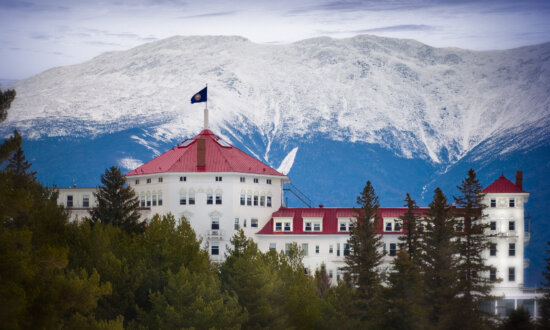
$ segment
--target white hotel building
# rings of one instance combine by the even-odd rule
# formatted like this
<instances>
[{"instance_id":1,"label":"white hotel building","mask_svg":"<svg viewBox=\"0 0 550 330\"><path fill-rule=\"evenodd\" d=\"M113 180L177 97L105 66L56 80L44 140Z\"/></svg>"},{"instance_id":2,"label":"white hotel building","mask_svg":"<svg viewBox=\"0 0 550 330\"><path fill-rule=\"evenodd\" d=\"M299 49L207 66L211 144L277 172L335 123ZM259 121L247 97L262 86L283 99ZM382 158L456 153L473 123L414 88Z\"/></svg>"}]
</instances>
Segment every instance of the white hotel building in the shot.
<instances>
[{"instance_id":1,"label":"white hotel building","mask_svg":"<svg viewBox=\"0 0 550 330\"><path fill-rule=\"evenodd\" d=\"M305 255L303 260L306 271L312 272L324 262L333 283L342 277L341 268L345 266L345 256L349 251L348 239L349 229L357 217L353 208L288 208L283 205L283 185L290 182L289 178L219 138L206 128L198 135L185 141L127 174L127 181L139 197L143 217L148 219L151 215L171 213L178 219L184 216L198 235L209 245L212 261L222 261L232 236L240 229L255 240L262 251L270 249L285 250L293 243L297 243L303 250ZM489 276L502 279L494 288L494 295L500 298L487 308L499 315L506 315L513 308L522 305L536 316L536 295L523 288L524 270L528 265L524 257L524 247L529 243L529 233L525 231L524 205L528 200L530 194L522 190L522 172L518 172L515 184L502 176L484 189L487 207L485 221L489 222L492 245L486 256L487 263L494 267ZM406 208L380 208L382 235L385 250L384 265L389 267L398 247L398 237L403 234L403 227L398 218L405 212ZM96 188L68 188L59 190L59 202L72 210L73 219L87 216L89 208L95 204L93 193ZM417 210L420 215L426 208Z\"/></svg>"}]
</instances>

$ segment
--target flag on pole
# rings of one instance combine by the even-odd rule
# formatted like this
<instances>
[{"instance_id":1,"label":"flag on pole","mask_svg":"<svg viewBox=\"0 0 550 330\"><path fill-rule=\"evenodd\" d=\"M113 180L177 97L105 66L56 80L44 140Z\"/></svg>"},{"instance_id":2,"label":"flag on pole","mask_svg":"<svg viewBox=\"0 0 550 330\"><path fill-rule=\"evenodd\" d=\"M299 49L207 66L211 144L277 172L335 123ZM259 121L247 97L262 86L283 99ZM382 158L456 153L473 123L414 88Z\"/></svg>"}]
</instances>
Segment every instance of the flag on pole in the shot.
<instances>
[{"instance_id":1,"label":"flag on pole","mask_svg":"<svg viewBox=\"0 0 550 330\"><path fill-rule=\"evenodd\" d=\"M206 102L207 100L207 87L206 87L194 95L191 99L191 104L195 103Z\"/></svg>"}]
</instances>

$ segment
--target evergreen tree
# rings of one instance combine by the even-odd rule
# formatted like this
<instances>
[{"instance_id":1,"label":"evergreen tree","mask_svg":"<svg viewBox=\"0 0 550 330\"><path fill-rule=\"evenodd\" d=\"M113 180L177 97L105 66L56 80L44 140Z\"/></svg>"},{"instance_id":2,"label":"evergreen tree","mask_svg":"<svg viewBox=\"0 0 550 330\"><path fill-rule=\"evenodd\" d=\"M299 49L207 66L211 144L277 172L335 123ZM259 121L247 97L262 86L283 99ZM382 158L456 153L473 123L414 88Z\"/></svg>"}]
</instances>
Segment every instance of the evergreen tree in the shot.
<instances>
[{"instance_id":1,"label":"evergreen tree","mask_svg":"<svg viewBox=\"0 0 550 330\"><path fill-rule=\"evenodd\" d=\"M429 318L432 325L444 329L455 329L458 325L453 323L452 315L456 307L457 283L457 262L458 246L456 239L455 222L451 206L447 204L447 200L441 189L435 188L433 200L426 212L426 227L421 236L422 263L421 265L424 278L427 305L429 306Z\"/></svg>"},{"instance_id":2,"label":"evergreen tree","mask_svg":"<svg viewBox=\"0 0 550 330\"><path fill-rule=\"evenodd\" d=\"M139 232L143 230L145 224L138 222L140 217L139 208L139 201L133 189L125 185L125 179L119 168L113 166L105 171L101 176L101 180L102 186L98 187L97 191L94 195L97 201L97 205L89 211L93 222L100 222L106 224L110 224L120 227L127 232Z\"/></svg>"},{"instance_id":3,"label":"evergreen tree","mask_svg":"<svg viewBox=\"0 0 550 330\"><path fill-rule=\"evenodd\" d=\"M13 182L13 186L15 189L19 189L23 188L36 181L36 172L29 172L31 165L26 159L22 148L18 148L11 156L6 167L6 170L11 172Z\"/></svg>"},{"instance_id":4,"label":"evergreen tree","mask_svg":"<svg viewBox=\"0 0 550 330\"><path fill-rule=\"evenodd\" d=\"M2 91L0 88L0 123L4 121L7 117L7 111L11 106L11 104L14 99L16 95L16 94L15 90L10 90Z\"/></svg>"},{"instance_id":5,"label":"evergreen tree","mask_svg":"<svg viewBox=\"0 0 550 330\"><path fill-rule=\"evenodd\" d=\"M22 142L22 138L20 134L19 134L17 130L14 130L14 132L12 136L11 136L3 142L0 146L0 165L6 160L10 157L11 154L21 146Z\"/></svg>"},{"instance_id":6,"label":"evergreen tree","mask_svg":"<svg viewBox=\"0 0 550 330\"><path fill-rule=\"evenodd\" d=\"M319 297L324 298L326 293L331 287L330 279L328 274L326 270L326 266L324 262L323 262L320 267L315 272L315 276L316 290Z\"/></svg>"},{"instance_id":7,"label":"evergreen tree","mask_svg":"<svg viewBox=\"0 0 550 330\"><path fill-rule=\"evenodd\" d=\"M381 264L383 255L381 237L378 232L380 220L379 210L379 202L370 181L367 182L360 196L358 196L357 203L362 207L357 210L358 218L357 222L354 227L350 230L350 236L348 240L350 253L345 258L347 264L346 269L350 277L351 283L356 287L355 300L355 312L360 320L365 321L370 318L371 310L374 305L381 286L381 276L378 267Z\"/></svg>"},{"instance_id":8,"label":"evergreen tree","mask_svg":"<svg viewBox=\"0 0 550 330\"><path fill-rule=\"evenodd\" d=\"M482 187L477 178L474 170L470 169L467 176L457 188L462 192L460 196L454 198L457 208L457 212L461 220L457 234L460 253L458 268L458 285L459 303L455 311L456 321L460 320L463 326L472 329L485 328L487 316L481 310L481 304L485 301L491 300L492 283L488 275L491 268L484 260L483 253L489 249L491 242L485 232L489 225L483 221L484 216L483 211L486 207L483 203ZM465 319L463 315L470 315Z\"/></svg>"},{"instance_id":9,"label":"evergreen tree","mask_svg":"<svg viewBox=\"0 0 550 330\"><path fill-rule=\"evenodd\" d=\"M424 296L425 289L421 273L416 265L414 265L406 250L401 248L393 262L393 271L389 274L387 284L389 285L384 289L383 298L383 310L380 314L378 328L383 329L429 329L428 314L428 310L425 305Z\"/></svg>"},{"instance_id":10,"label":"evergreen tree","mask_svg":"<svg viewBox=\"0 0 550 330\"><path fill-rule=\"evenodd\" d=\"M415 201L410 196L407 192L405 202L407 203L403 206L407 207L407 210L404 215L398 218L403 222L405 234L399 237L400 241L404 242L404 248L406 249L408 257L412 260L416 260L419 252L420 238L419 229L418 227L420 223L420 216L415 212L418 208Z\"/></svg>"},{"instance_id":11,"label":"evergreen tree","mask_svg":"<svg viewBox=\"0 0 550 330\"><path fill-rule=\"evenodd\" d=\"M550 329L550 240L547 243L549 247L546 251L548 256L545 258L546 264L544 269L543 274L545 281L541 283L544 288L544 294L542 298L538 302L540 305L538 319L538 325L540 329Z\"/></svg>"},{"instance_id":12,"label":"evergreen tree","mask_svg":"<svg viewBox=\"0 0 550 330\"><path fill-rule=\"evenodd\" d=\"M499 329L506 330L530 330L534 329L534 325L531 320L531 316L528 310L524 309L523 306L518 306L518 309L512 310L508 317L503 321ZM542 329L548 329L547 327Z\"/></svg>"}]
</instances>

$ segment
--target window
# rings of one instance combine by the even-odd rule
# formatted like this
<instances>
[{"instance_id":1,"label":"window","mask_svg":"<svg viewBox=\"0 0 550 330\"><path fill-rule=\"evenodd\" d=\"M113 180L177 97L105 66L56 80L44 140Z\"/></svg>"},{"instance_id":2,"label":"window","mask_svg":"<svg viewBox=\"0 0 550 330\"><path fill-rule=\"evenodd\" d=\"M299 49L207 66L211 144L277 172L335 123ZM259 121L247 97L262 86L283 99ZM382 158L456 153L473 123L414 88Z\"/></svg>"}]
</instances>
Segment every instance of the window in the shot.
<instances>
[{"instance_id":1,"label":"window","mask_svg":"<svg viewBox=\"0 0 550 330\"><path fill-rule=\"evenodd\" d=\"M317 255L318 253L319 255L320 249L319 245L316 245L315 248L315 252Z\"/></svg>"},{"instance_id":2,"label":"window","mask_svg":"<svg viewBox=\"0 0 550 330\"><path fill-rule=\"evenodd\" d=\"M250 225L252 226L250 227L256 227L257 229L258 225L258 219L251 219Z\"/></svg>"},{"instance_id":3,"label":"window","mask_svg":"<svg viewBox=\"0 0 550 330\"><path fill-rule=\"evenodd\" d=\"M491 231L495 231L497 226L496 225L496 221L491 221L490 224L490 229Z\"/></svg>"},{"instance_id":4,"label":"window","mask_svg":"<svg viewBox=\"0 0 550 330\"><path fill-rule=\"evenodd\" d=\"M213 203L213 197L212 193L207 193L207 199L206 204L208 205L212 205Z\"/></svg>"},{"instance_id":5,"label":"window","mask_svg":"<svg viewBox=\"0 0 550 330\"><path fill-rule=\"evenodd\" d=\"M339 256L340 256L340 243L337 243L337 250L336 255Z\"/></svg>"},{"instance_id":6,"label":"window","mask_svg":"<svg viewBox=\"0 0 550 330\"><path fill-rule=\"evenodd\" d=\"M491 243L490 246L490 256L496 256L497 254L497 244L495 243Z\"/></svg>"},{"instance_id":7,"label":"window","mask_svg":"<svg viewBox=\"0 0 550 330\"><path fill-rule=\"evenodd\" d=\"M221 205L222 203L222 197L221 193L216 193L215 197L215 201L216 205Z\"/></svg>"},{"instance_id":8,"label":"window","mask_svg":"<svg viewBox=\"0 0 550 330\"><path fill-rule=\"evenodd\" d=\"M329 245L329 254L333 254L333 245L331 245L333 244Z\"/></svg>"},{"instance_id":9,"label":"window","mask_svg":"<svg viewBox=\"0 0 550 330\"><path fill-rule=\"evenodd\" d=\"M244 205L243 206L245 205L245 194L243 193L241 193L240 198L240 205Z\"/></svg>"},{"instance_id":10,"label":"window","mask_svg":"<svg viewBox=\"0 0 550 330\"><path fill-rule=\"evenodd\" d=\"M180 176L179 180L180 178L180 182L186 182L186 176Z\"/></svg>"},{"instance_id":11,"label":"window","mask_svg":"<svg viewBox=\"0 0 550 330\"><path fill-rule=\"evenodd\" d=\"M394 230L397 231L401 231L401 222L397 221L395 222L395 226Z\"/></svg>"},{"instance_id":12,"label":"window","mask_svg":"<svg viewBox=\"0 0 550 330\"><path fill-rule=\"evenodd\" d=\"M265 205L265 196L261 195L263 196L260 196L260 206L264 207Z\"/></svg>"},{"instance_id":13,"label":"window","mask_svg":"<svg viewBox=\"0 0 550 330\"><path fill-rule=\"evenodd\" d=\"M253 195L249 194L247 196L247 206L251 206L252 204L252 196Z\"/></svg>"},{"instance_id":14,"label":"window","mask_svg":"<svg viewBox=\"0 0 550 330\"><path fill-rule=\"evenodd\" d=\"M509 256L515 256L515 243L509 243Z\"/></svg>"},{"instance_id":15,"label":"window","mask_svg":"<svg viewBox=\"0 0 550 330\"><path fill-rule=\"evenodd\" d=\"M305 231L311 231L312 229L312 227L311 222L305 222L304 232Z\"/></svg>"},{"instance_id":16,"label":"window","mask_svg":"<svg viewBox=\"0 0 550 330\"><path fill-rule=\"evenodd\" d=\"M222 181L222 177L220 176L216 176L215 179L216 182L221 182Z\"/></svg>"},{"instance_id":17,"label":"window","mask_svg":"<svg viewBox=\"0 0 550 330\"><path fill-rule=\"evenodd\" d=\"M158 180L159 183L162 183L163 182L163 178L161 177L159 177Z\"/></svg>"},{"instance_id":18,"label":"window","mask_svg":"<svg viewBox=\"0 0 550 330\"><path fill-rule=\"evenodd\" d=\"M156 192L153 192L152 197L152 205L155 206L157 205L157 197Z\"/></svg>"},{"instance_id":19,"label":"window","mask_svg":"<svg viewBox=\"0 0 550 330\"><path fill-rule=\"evenodd\" d=\"M392 231L392 224L391 222L387 222L386 224L385 231Z\"/></svg>"},{"instance_id":20,"label":"window","mask_svg":"<svg viewBox=\"0 0 550 330\"><path fill-rule=\"evenodd\" d=\"M339 231L345 231L347 230L346 226L346 222L342 221L341 221L339 225Z\"/></svg>"},{"instance_id":21,"label":"window","mask_svg":"<svg viewBox=\"0 0 550 330\"><path fill-rule=\"evenodd\" d=\"M186 193L180 193L180 205L186 205L186 201L187 201L186 197Z\"/></svg>"},{"instance_id":22,"label":"window","mask_svg":"<svg viewBox=\"0 0 550 330\"><path fill-rule=\"evenodd\" d=\"M269 249L272 250L276 251L276 243L270 243L269 245Z\"/></svg>"},{"instance_id":23,"label":"window","mask_svg":"<svg viewBox=\"0 0 550 330\"><path fill-rule=\"evenodd\" d=\"M189 196L188 201L189 205L195 205L195 194L193 193L189 193Z\"/></svg>"},{"instance_id":24,"label":"window","mask_svg":"<svg viewBox=\"0 0 550 330\"><path fill-rule=\"evenodd\" d=\"M396 256L397 248L396 244L394 243L390 243L389 246L389 256Z\"/></svg>"},{"instance_id":25,"label":"window","mask_svg":"<svg viewBox=\"0 0 550 330\"><path fill-rule=\"evenodd\" d=\"M354 226L354 223L352 219L348 224L348 231L352 231L352 230Z\"/></svg>"},{"instance_id":26,"label":"window","mask_svg":"<svg viewBox=\"0 0 550 330\"><path fill-rule=\"evenodd\" d=\"M341 271L339 268L337 271L337 281L340 281L341 279Z\"/></svg>"},{"instance_id":27,"label":"window","mask_svg":"<svg viewBox=\"0 0 550 330\"><path fill-rule=\"evenodd\" d=\"M245 183L245 177L240 177L240 181L241 183Z\"/></svg>"},{"instance_id":28,"label":"window","mask_svg":"<svg viewBox=\"0 0 550 330\"><path fill-rule=\"evenodd\" d=\"M496 270L495 268L491 268L490 271L489 277L491 281L496 281L497 277L496 279Z\"/></svg>"},{"instance_id":29,"label":"window","mask_svg":"<svg viewBox=\"0 0 550 330\"><path fill-rule=\"evenodd\" d=\"M85 208L89 207L89 195L84 195L83 197L83 201L82 203L83 207L87 207Z\"/></svg>"},{"instance_id":30,"label":"window","mask_svg":"<svg viewBox=\"0 0 550 330\"><path fill-rule=\"evenodd\" d=\"M67 195L67 207L73 207L73 196L71 195Z\"/></svg>"},{"instance_id":31,"label":"window","mask_svg":"<svg viewBox=\"0 0 550 330\"><path fill-rule=\"evenodd\" d=\"M329 278L332 279L333 277L333 270L329 270Z\"/></svg>"},{"instance_id":32,"label":"window","mask_svg":"<svg viewBox=\"0 0 550 330\"><path fill-rule=\"evenodd\" d=\"M234 228L235 230L239 230L240 226L239 225L239 218L235 218L234 221Z\"/></svg>"},{"instance_id":33,"label":"window","mask_svg":"<svg viewBox=\"0 0 550 330\"><path fill-rule=\"evenodd\" d=\"M271 207L272 205L271 196L267 196L267 207Z\"/></svg>"},{"instance_id":34,"label":"window","mask_svg":"<svg viewBox=\"0 0 550 330\"><path fill-rule=\"evenodd\" d=\"M509 221L509 230L511 231L515 231L515 221Z\"/></svg>"},{"instance_id":35,"label":"window","mask_svg":"<svg viewBox=\"0 0 550 330\"><path fill-rule=\"evenodd\" d=\"M211 229L214 230L218 230L219 228L219 219L217 218L212 218L211 221Z\"/></svg>"},{"instance_id":36,"label":"window","mask_svg":"<svg viewBox=\"0 0 550 330\"><path fill-rule=\"evenodd\" d=\"M135 185L138 185L139 183L139 179L135 180Z\"/></svg>"},{"instance_id":37,"label":"window","mask_svg":"<svg viewBox=\"0 0 550 330\"><path fill-rule=\"evenodd\" d=\"M496 206L496 198L491 198L490 202L490 206L491 208L495 208Z\"/></svg>"},{"instance_id":38,"label":"window","mask_svg":"<svg viewBox=\"0 0 550 330\"><path fill-rule=\"evenodd\" d=\"M515 200L514 198L510 198L509 201L509 207L514 208L515 206Z\"/></svg>"},{"instance_id":39,"label":"window","mask_svg":"<svg viewBox=\"0 0 550 330\"><path fill-rule=\"evenodd\" d=\"M151 178L147 178L146 181L146 183L151 183Z\"/></svg>"},{"instance_id":40,"label":"window","mask_svg":"<svg viewBox=\"0 0 550 330\"><path fill-rule=\"evenodd\" d=\"M258 195L254 195L253 200L253 204L254 206L258 206L259 198L259 196Z\"/></svg>"},{"instance_id":41,"label":"window","mask_svg":"<svg viewBox=\"0 0 550 330\"><path fill-rule=\"evenodd\" d=\"M255 183L259 183L259 179L258 178L254 178L253 181Z\"/></svg>"},{"instance_id":42,"label":"window","mask_svg":"<svg viewBox=\"0 0 550 330\"><path fill-rule=\"evenodd\" d=\"M266 179L266 183L268 184L272 184L272 180L270 179Z\"/></svg>"},{"instance_id":43,"label":"window","mask_svg":"<svg viewBox=\"0 0 550 330\"><path fill-rule=\"evenodd\" d=\"M151 207L151 197L148 193L146 200L147 200L146 205L147 203L147 207Z\"/></svg>"},{"instance_id":44,"label":"window","mask_svg":"<svg viewBox=\"0 0 550 330\"><path fill-rule=\"evenodd\" d=\"M159 192L158 195L158 205L160 206L164 205L163 204L162 192Z\"/></svg>"},{"instance_id":45,"label":"window","mask_svg":"<svg viewBox=\"0 0 550 330\"><path fill-rule=\"evenodd\" d=\"M211 255L219 255L219 242L212 242L211 251Z\"/></svg>"},{"instance_id":46,"label":"window","mask_svg":"<svg viewBox=\"0 0 550 330\"><path fill-rule=\"evenodd\" d=\"M275 222L275 231L282 231L282 222Z\"/></svg>"},{"instance_id":47,"label":"window","mask_svg":"<svg viewBox=\"0 0 550 330\"><path fill-rule=\"evenodd\" d=\"M243 227L246 228L247 226L247 220L245 219L243 219Z\"/></svg>"},{"instance_id":48,"label":"window","mask_svg":"<svg viewBox=\"0 0 550 330\"><path fill-rule=\"evenodd\" d=\"M141 207L145 207L146 206L145 201L145 196L143 195L141 195L140 205Z\"/></svg>"},{"instance_id":49,"label":"window","mask_svg":"<svg viewBox=\"0 0 550 330\"><path fill-rule=\"evenodd\" d=\"M319 222L314 222L313 225L313 231L320 232L321 230L321 223Z\"/></svg>"},{"instance_id":50,"label":"window","mask_svg":"<svg viewBox=\"0 0 550 330\"><path fill-rule=\"evenodd\" d=\"M344 243L344 250L343 252L344 256L349 256L350 252L350 245L348 243Z\"/></svg>"},{"instance_id":51,"label":"window","mask_svg":"<svg viewBox=\"0 0 550 330\"><path fill-rule=\"evenodd\" d=\"M309 246L308 248L308 243L302 243L302 252L303 256L308 256Z\"/></svg>"},{"instance_id":52,"label":"window","mask_svg":"<svg viewBox=\"0 0 550 330\"><path fill-rule=\"evenodd\" d=\"M291 223L289 222L284 222L284 231L291 231Z\"/></svg>"},{"instance_id":53,"label":"window","mask_svg":"<svg viewBox=\"0 0 550 330\"><path fill-rule=\"evenodd\" d=\"M508 272L508 281L513 282L515 281L515 267L509 267Z\"/></svg>"},{"instance_id":54,"label":"window","mask_svg":"<svg viewBox=\"0 0 550 330\"><path fill-rule=\"evenodd\" d=\"M289 243L285 243L285 254L288 256L290 253L290 248L291 244Z\"/></svg>"}]
</instances>

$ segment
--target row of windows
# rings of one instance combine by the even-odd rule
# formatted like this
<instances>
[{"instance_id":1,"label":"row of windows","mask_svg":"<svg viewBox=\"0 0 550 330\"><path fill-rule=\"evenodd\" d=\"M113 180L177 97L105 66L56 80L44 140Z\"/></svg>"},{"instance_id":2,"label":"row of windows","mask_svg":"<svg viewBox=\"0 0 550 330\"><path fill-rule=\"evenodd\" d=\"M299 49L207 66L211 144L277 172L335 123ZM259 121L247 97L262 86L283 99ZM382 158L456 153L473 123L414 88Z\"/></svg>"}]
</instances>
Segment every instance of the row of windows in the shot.
<instances>
[{"instance_id":1,"label":"row of windows","mask_svg":"<svg viewBox=\"0 0 550 330\"><path fill-rule=\"evenodd\" d=\"M215 176L215 181L217 182L221 182L223 181L223 177L221 176ZM187 181L187 177L185 176L180 176L179 179L180 182L185 182ZM241 183L245 183L246 182L246 178L244 177L240 177L240 181ZM146 178L146 183L148 183L148 184L152 182L152 178ZM266 179L266 184L272 184L272 179ZM253 178L253 182L255 183L259 183L259 178ZM139 185L140 183L140 179L136 179L135 181L135 185ZM157 182L162 183L163 182L163 178L159 177Z\"/></svg>"},{"instance_id":2,"label":"row of windows","mask_svg":"<svg viewBox=\"0 0 550 330\"><path fill-rule=\"evenodd\" d=\"M349 255L350 251L350 245L347 243L336 243L336 255L339 256L343 255L345 256ZM309 256L309 243L301 243L301 250L304 256ZM290 250L292 243L285 243L285 254L288 255L290 254ZM269 249L277 251L277 244L273 242L269 244ZM320 251L320 245L314 245L314 253L319 255ZM334 254L334 245L330 243L329 248L329 254Z\"/></svg>"},{"instance_id":3,"label":"row of windows","mask_svg":"<svg viewBox=\"0 0 550 330\"><path fill-rule=\"evenodd\" d=\"M247 194L241 193L240 198L240 205L245 206L262 206L271 207L272 205L272 197L270 196L261 195L261 196L257 195Z\"/></svg>"},{"instance_id":4,"label":"row of windows","mask_svg":"<svg viewBox=\"0 0 550 330\"><path fill-rule=\"evenodd\" d=\"M149 192L147 194L141 193L140 196L140 207L141 207L162 206L163 204L163 199L162 192L159 191L157 195L157 192L153 192L151 195Z\"/></svg>"},{"instance_id":5,"label":"row of windows","mask_svg":"<svg viewBox=\"0 0 550 330\"><path fill-rule=\"evenodd\" d=\"M195 205L195 193L191 192L188 194L184 192L180 192L179 204L182 205ZM207 193L206 198L206 204L209 205L213 205L214 203L217 205L222 205L222 194L220 193L216 193L215 196L211 193Z\"/></svg>"},{"instance_id":6,"label":"row of windows","mask_svg":"<svg viewBox=\"0 0 550 330\"><path fill-rule=\"evenodd\" d=\"M509 267L508 270L508 281L511 282L515 282L515 267ZM497 279L497 271L495 268L491 268L489 274L489 279L492 281L496 281Z\"/></svg>"},{"instance_id":7,"label":"row of windows","mask_svg":"<svg viewBox=\"0 0 550 330\"><path fill-rule=\"evenodd\" d=\"M73 195L67 195L66 202L66 206L68 207L72 207L74 206L74 202ZM83 195L82 200L82 207L86 207L85 208L89 207L89 195Z\"/></svg>"},{"instance_id":8,"label":"row of windows","mask_svg":"<svg viewBox=\"0 0 550 330\"><path fill-rule=\"evenodd\" d=\"M255 228L259 227L258 226L258 219L256 219L252 218L251 220L250 218L250 227ZM235 230L239 230L240 228L240 223L241 223L239 218L235 218L234 221L234 228ZM247 226L247 220L246 218L242 220L242 225L245 229Z\"/></svg>"},{"instance_id":9,"label":"row of windows","mask_svg":"<svg viewBox=\"0 0 550 330\"><path fill-rule=\"evenodd\" d=\"M515 198L511 197L508 201L508 207L513 208L515 207ZM492 208L496 208L497 206L497 202L496 198L491 198L490 201L490 207Z\"/></svg>"}]
</instances>

